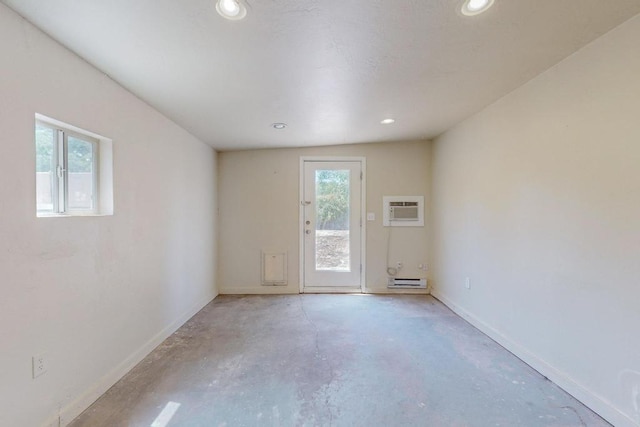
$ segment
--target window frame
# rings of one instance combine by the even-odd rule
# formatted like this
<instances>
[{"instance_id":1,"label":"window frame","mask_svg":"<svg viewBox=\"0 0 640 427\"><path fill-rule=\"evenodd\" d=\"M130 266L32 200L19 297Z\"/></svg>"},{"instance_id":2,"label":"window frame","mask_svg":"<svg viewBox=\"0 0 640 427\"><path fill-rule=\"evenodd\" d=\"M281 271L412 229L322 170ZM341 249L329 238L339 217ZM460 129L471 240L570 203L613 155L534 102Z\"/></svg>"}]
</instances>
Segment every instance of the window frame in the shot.
<instances>
[{"instance_id":1,"label":"window frame","mask_svg":"<svg viewBox=\"0 0 640 427\"><path fill-rule=\"evenodd\" d=\"M113 215L112 152L112 144L111 140L36 113L34 130L40 127L52 130L53 134L53 142L51 174L51 186L52 210L40 210L36 199L36 217L57 217ZM69 192L70 181L69 162L69 138L74 138L91 145L92 154L91 165L92 190L91 197L91 209L70 208L71 198ZM103 151L105 155L103 160Z\"/></svg>"}]
</instances>

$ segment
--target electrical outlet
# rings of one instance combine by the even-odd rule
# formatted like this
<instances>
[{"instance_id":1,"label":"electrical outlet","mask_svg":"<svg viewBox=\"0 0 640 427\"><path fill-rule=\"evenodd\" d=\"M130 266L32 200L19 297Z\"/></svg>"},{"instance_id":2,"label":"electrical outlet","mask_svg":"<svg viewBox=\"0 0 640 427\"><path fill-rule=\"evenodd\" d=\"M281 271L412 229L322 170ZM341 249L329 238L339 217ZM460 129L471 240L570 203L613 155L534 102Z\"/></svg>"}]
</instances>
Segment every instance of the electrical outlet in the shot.
<instances>
[{"instance_id":1,"label":"electrical outlet","mask_svg":"<svg viewBox=\"0 0 640 427\"><path fill-rule=\"evenodd\" d=\"M428 268L427 264L423 263L422 263L418 265L418 269L423 271L427 271L428 269Z\"/></svg>"},{"instance_id":2,"label":"electrical outlet","mask_svg":"<svg viewBox=\"0 0 640 427\"><path fill-rule=\"evenodd\" d=\"M47 365L47 361L44 355L39 355L32 357L32 373L34 379L38 377L47 372L48 367Z\"/></svg>"},{"instance_id":3,"label":"electrical outlet","mask_svg":"<svg viewBox=\"0 0 640 427\"><path fill-rule=\"evenodd\" d=\"M466 277L465 280L465 287L466 289L470 289L470 281L469 277Z\"/></svg>"},{"instance_id":4,"label":"electrical outlet","mask_svg":"<svg viewBox=\"0 0 640 427\"><path fill-rule=\"evenodd\" d=\"M396 263L397 269L399 270L403 268L403 263L399 261L399 262Z\"/></svg>"}]
</instances>

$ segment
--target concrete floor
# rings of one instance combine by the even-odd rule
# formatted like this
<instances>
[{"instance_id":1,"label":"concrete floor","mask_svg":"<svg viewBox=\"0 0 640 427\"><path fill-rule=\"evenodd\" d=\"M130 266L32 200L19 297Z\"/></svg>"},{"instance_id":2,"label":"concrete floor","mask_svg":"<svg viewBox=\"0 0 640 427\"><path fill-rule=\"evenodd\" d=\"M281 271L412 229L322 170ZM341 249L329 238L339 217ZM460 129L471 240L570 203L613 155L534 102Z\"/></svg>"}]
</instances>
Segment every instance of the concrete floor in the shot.
<instances>
[{"instance_id":1,"label":"concrete floor","mask_svg":"<svg viewBox=\"0 0 640 427\"><path fill-rule=\"evenodd\" d=\"M492 426L609 426L601 418L429 296L292 295L288 296L220 296L177 331L72 423L73 427L150 426L169 402L180 404L169 426Z\"/></svg>"}]
</instances>

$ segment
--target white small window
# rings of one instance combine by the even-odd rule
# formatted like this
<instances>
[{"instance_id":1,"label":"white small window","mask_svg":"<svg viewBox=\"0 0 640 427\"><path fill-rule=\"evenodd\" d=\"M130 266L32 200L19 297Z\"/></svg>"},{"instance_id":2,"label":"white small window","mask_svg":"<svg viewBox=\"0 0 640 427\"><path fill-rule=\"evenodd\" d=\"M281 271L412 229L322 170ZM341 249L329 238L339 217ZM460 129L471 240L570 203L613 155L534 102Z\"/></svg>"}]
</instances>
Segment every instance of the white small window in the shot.
<instances>
[{"instance_id":1,"label":"white small window","mask_svg":"<svg viewBox=\"0 0 640 427\"><path fill-rule=\"evenodd\" d=\"M35 131L36 173L36 203L38 216L84 215L112 214L111 165L111 141L40 115L36 115ZM102 160L103 155L106 159Z\"/></svg>"}]
</instances>

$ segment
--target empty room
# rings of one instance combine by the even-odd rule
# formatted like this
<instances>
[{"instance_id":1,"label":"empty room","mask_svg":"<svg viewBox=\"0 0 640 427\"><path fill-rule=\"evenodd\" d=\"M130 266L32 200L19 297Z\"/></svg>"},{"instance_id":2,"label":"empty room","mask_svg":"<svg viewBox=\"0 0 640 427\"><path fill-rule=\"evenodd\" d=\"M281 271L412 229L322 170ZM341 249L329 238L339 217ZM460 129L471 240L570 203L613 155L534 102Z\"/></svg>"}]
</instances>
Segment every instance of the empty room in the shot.
<instances>
[{"instance_id":1,"label":"empty room","mask_svg":"<svg viewBox=\"0 0 640 427\"><path fill-rule=\"evenodd\" d=\"M601 426L640 427L640 0L351 0L0 0L0 118L4 177L0 186L0 417L1 427L222 426Z\"/></svg>"}]
</instances>

